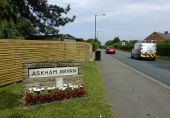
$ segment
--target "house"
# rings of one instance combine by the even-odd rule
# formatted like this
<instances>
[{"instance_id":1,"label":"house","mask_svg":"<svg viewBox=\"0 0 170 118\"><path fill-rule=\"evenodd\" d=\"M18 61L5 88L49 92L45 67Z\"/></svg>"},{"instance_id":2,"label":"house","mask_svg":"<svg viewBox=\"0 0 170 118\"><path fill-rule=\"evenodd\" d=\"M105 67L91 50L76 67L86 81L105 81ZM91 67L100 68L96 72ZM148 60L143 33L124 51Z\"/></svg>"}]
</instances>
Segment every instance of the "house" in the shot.
<instances>
[{"instance_id":1,"label":"house","mask_svg":"<svg viewBox=\"0 0 170 118\"><path fill-rule=\"evenodd\" d=\"M165 33L155 32L154 32L144 39L144 42L151 42L157 40L170 39L170 33L168 33L168 31L163 32Z\"/></svg>"},{"instance_id":2,"label":"house","mask_svg":"<svg viewBox=\"0 0 170 118\"><path fill-rule=\"evenodd\" d=\"M65 41L75 42L79 42L84 41L82 38L78 38L73 36L69 34L62 34L61 37L62 40Z\"/></svg>"},{"instance_id":3,"label":"house","mask_svg":"<svg viewBox=\"0 0 170 118\"><path fill-rule=\"evenodd\" d=\"M28 38L26 39L35 40L48 40L61 41L65 41L76 42L80 42L84 41L84 39L75 37L69 34L60 34L56 35L35 35Z\"/></svg>"}]
</instances>

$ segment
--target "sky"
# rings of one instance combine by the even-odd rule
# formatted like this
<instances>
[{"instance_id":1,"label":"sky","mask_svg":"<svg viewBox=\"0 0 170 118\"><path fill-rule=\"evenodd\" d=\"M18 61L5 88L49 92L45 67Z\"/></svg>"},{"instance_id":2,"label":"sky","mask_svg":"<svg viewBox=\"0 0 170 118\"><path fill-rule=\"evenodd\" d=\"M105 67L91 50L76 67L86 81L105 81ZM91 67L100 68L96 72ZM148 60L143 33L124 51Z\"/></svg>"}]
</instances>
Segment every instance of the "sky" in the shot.
<instances>
[{"instance_id":1,"label":"sky","mask_svg":"<svg viewBox=\"0 0 170 118\"><path fill-rule=\"evenodd\" d=\"M75 21L72 23L67 24L63 27L59 27L60 32L58 33L66 34L70 34L76 37L82 38L86 40L87 39L96 37L95 36L95 15L99 15L96 18L96 25L97 29L96 30L98 35L97 37L103 45L106 41L114 39L115 37L119 37L121 41L122 40L142 40L148 36L150 34L155 31L164 33L164 31L166 31L170 32L170 0L48 0L49 4L55 4L60 6L65 7L70 3L71 9L67 15L67 16L71 16L75 15L76 17ZM107 14L104 16L100 15L102 14Z\"/></svg>"}]
</instances>

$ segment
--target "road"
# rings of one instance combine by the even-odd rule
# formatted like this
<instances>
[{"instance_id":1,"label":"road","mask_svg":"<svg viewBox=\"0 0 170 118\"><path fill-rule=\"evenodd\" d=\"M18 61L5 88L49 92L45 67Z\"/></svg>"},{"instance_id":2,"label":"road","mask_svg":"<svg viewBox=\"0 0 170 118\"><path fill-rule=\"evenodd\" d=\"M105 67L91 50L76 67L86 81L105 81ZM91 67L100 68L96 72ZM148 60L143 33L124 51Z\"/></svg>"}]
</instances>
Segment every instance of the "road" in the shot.
<instances>
[{"instance_id":1,"label":"road","mask_svg":"<svg viewBox=\"0 0 170 118\"><path fill-rule=\"evenodd\" d=\"M109 55L116 59L136 69L141 72L146 74L159 81L160 81L165 84L170 85L170 61L168 61L157 59L154 61L150 61L145 59L139 60L134 59L130 58L130 53L125 52L117 50L117 53L114 55Z\"/></svg>"},{"instance_id":2,"label":"road","mask_svg":"<svg viewBox=\"0 0 170 118\"><path fill-rule=\"evenodd\" d=\"M163 71L167 71L167 68L161 68L160 66L156 66L155 68L154 63L158 63L158 65L161 61L163 63L165 61L158 60L154 62L142 60L134 60L129 58L129 54L124 52L118 51L116 55L107 55L102 52L101 59L101 61L97 61L101 79L103 84L105 93L108 99L111 106L113 112L116 118L170 118L170 88L167 87L169 86L164 86L158 82L153 81L150 77L146 76L138 71L138 72L121 62L125 62L129 65L131 65L135 67L136 64L148 69L157 68ZM151 67L148 66L153 66Z\"/></svg>"}]
</instances>

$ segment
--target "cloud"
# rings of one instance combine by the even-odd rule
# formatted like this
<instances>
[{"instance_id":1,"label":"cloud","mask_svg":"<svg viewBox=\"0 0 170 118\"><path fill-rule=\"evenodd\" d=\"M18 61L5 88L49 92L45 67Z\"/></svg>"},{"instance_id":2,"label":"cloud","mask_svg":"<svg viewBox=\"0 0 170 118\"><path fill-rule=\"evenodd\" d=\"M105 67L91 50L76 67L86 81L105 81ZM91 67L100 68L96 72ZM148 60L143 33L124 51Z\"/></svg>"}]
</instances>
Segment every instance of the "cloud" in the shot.
<instances>
[{"instance_id":1,"label":"cloud","mask_svg":"<svg viewBox=\"0 0 170 118\"><path fill-rule=\"evenodd\" d=\"M68 15L76 15L76 20L72 23L60 28L61 33L69 33L79 37L86 38L94 37L94 15L97 14L106 13L106 16L98 16L97 19L97 30L101 30L103 32L100 32L101 41L104 42L109 39L113 39L115 35L116 36L120 36L124 39L143 39L147 35L153 31L165 32L163 31L168 30L170 31L170 23L169 25L170 17L170 13L169 15L170 7L170 0L115 0L56 0L48 0L51 2L49 3L57 4L63 6L65 6L69 4L71 5L71 10Z\"/></svg>"}]
</instances>

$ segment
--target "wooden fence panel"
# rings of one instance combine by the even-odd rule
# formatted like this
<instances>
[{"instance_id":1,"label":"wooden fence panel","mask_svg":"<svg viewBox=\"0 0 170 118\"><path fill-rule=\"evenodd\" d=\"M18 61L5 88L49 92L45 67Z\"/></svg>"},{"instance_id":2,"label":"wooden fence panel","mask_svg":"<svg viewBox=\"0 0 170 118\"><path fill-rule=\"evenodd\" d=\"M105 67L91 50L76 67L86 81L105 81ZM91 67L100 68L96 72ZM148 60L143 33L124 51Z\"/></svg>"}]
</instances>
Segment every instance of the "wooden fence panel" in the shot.
<instances>
[{"instance_id":1,"label":"wooden fence panel","mask_svg":"<svg viewBox=\"0 0 170 118\"><path fill-rule=\"evenodd\" d=\"M91 45L86 43L80 42L73 42L53 41L43 41L37 40L39 41L33 40L15 40L9 39L11 40L5 40L1 39L0 42L0 86L1 86L19 81L22 81L23 77L23 63L28 62L48 61L49 60L71 60L81 62L85 62L90 60L92 49Z\"/></svg>"}]
</instances>

